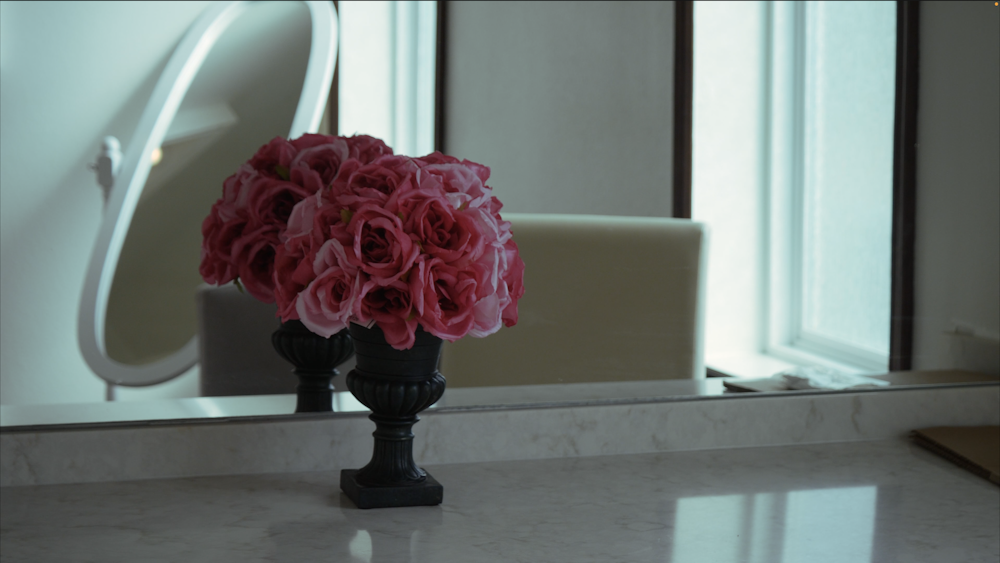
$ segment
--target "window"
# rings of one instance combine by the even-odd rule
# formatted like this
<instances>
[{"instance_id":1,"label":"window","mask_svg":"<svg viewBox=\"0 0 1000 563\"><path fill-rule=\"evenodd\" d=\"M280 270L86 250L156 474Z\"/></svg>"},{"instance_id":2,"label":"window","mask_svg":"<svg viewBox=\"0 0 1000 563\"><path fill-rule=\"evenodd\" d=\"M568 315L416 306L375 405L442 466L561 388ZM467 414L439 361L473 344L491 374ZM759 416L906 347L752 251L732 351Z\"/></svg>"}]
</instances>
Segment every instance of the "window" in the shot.
<instances>
[{"instance_id":1,"label":"window","mask_svg":"<svg viewBox=\"0 0 1000 563\"><path fill-rule=\"evenodd\" d=\"M896 5L892 2L786 2L698 3L694 15L693 218L707 222L711 228L706 351L708 366L736 375L765 376L794 364L819 364L854 371L886 371L889 353L895 78Z\"/></svg>"},{"instance_id":2,"label":"window","mask_svg":"<svg viewBox=\"0 0 1000 563\"><path fill-rule=\"evenodd\" d=\"M397 153L416 156L427 154L434 151L436 34L437 7L434 1L342 1L338 3L340 25L338 107L338 135L366 134L381 138Z\"/></svg>"}]
</instances>

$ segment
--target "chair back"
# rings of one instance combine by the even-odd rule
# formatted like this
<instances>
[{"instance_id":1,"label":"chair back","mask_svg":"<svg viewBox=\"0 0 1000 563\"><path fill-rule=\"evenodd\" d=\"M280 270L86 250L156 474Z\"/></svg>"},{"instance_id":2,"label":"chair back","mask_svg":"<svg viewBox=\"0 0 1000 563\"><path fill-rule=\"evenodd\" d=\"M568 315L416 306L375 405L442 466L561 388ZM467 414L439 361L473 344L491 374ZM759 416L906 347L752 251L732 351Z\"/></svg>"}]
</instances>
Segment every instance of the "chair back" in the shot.
<instances>
[{"instance_id":1,"label":"chair back","mask_svg":"<svg viewBox=\"0 0 1000 563\"><path fill-rule=\"evenodd\" d=\"M519 304L519 322L483 339L467 337L453 343L445 342L440 368L450 387L461 387L698 378L706 377L703 356L706 226L684 219L505 213L525 264L524 295Z\"/></svg>"}]
</instances>

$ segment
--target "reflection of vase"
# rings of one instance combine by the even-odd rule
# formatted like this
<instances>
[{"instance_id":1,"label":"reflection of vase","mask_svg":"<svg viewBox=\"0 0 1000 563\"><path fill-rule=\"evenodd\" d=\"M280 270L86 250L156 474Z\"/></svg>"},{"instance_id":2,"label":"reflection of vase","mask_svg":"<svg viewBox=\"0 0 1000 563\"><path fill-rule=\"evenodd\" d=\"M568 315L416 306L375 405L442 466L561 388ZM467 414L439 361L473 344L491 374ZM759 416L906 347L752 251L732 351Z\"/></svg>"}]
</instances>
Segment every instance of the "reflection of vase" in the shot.
<instances>
[{"instance_id":1,"label":"reflection of vase","mask_svg":"<svg viewBox=\"0 0 1000 563\"><path fill-rule=\"evenodd\" d=\"M326 338L312 332L297 320L284 322L272 336L272 342L277 352L284 358L295 366L294 372L298 377L296 413L305 412L332 412L332 392L331 379L338 374L335 367L350 358L353 353L352 341L346 329Z\"/></svg>"},{"instance_id":2,"label":"reflection of vase","mask_svg":"<svg viewBox=\"0 0 1000 563\"><path fill-rule=\"evenodd\" d=\"M419 420L417 414L438 400L445 390L445 378L436 370L443 340L418 328L415 345L410 350L396 350L387 343L381 329L376 326L369 329L351 323L349 328L356 352L356 367L346 376L347 387L358 400L373 411L369 418L376 424L373 457L366 466L358 470L343 470L341 474L341 489L360 508L374 508L441 504L443 487L415 464L412 455L412 426Z\"/></svg>"}]
</instances>

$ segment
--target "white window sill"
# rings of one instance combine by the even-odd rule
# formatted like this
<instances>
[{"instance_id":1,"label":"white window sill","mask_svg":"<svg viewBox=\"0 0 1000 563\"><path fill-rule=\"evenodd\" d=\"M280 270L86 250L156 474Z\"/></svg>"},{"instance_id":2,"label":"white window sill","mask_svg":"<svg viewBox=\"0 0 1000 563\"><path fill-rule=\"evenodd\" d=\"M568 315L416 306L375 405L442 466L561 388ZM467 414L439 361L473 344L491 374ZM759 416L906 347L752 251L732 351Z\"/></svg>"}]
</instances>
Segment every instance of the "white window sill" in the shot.
<instances>
[{"instance_id":1,"label":"white window sill","mask_svg":"<svg viewBox=\"0 0 1000 563\"><path fill-rule=\"evenodd\" d=\"M733 353L706 359L706 365L710 368L731 377L748 378L759 378L770 377L782 371L799 366L822 366L853 374L874 373L870 370L866 370L850 365L837 362L800 350L789 347L772 348L768 353L760 352L749 352Z\"/></svg>"}]
</instances>

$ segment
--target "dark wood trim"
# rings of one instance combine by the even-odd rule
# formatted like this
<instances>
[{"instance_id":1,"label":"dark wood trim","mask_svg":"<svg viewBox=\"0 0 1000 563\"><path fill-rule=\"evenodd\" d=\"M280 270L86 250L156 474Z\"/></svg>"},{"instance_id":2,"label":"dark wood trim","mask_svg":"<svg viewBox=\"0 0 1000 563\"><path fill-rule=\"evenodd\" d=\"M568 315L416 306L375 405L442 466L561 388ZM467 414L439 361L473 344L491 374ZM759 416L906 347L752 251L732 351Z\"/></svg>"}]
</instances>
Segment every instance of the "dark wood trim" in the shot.
<instances>
[{"instance_id":1,"label":"dark wood trim","mask_svg":"<svg viewBox=\"0 0 1000 563\"><path fill-rule=\"evenodd\" d=\"M691 218L692 138L693 68L693 1L675 1L674 101L673 182L672 216L676 218Z\"/></svg>"},{"instance_id":2,"label":"dark wood trim","mask_svg":"<svg viewBox=\"0 0 1000 563\"><path fill-rule=\"evenodd\" d=\"M329 129L329 134L335 136L339 135L338 129L339 125L339 64L340 52L338 46L337 57L334 66L334 72L326 110ZM338 15L337 19L338 27L340 26L339 7L338 0L333 0L334 8ZM340 33L338 28L338 40L339 42Z\"/></svg>"},{"instance_id":3,"label":"dark wood trim","mask_svg":"<svg viewBox=\"0 0 1000 563\"><path fill-rule=\"evenodd\" d=\"M915 234L918 84L919 66L919 2L897 1L897 36L894 140L892 254L890 350L889 370L895 371L912 369L913 355Z\"/></svg>"},{"instance_id":4,"label":"dark wood trim","mask_svg":"<svg viewBox=\"0 0 1000 563\"><path fill-rule=\"evenodd\" d=\"M447 22L448 2L444 0L437 0L436 50L435 103L434 149L445 154L445 144L446 104L445 104L447 69Z\"/></svg>"}]
</instances>

